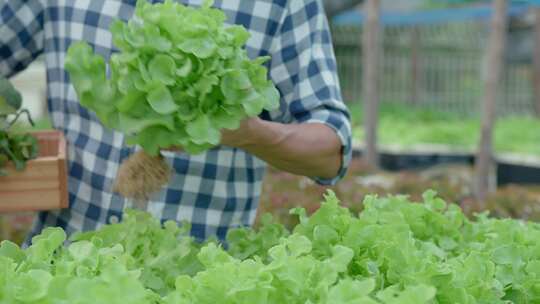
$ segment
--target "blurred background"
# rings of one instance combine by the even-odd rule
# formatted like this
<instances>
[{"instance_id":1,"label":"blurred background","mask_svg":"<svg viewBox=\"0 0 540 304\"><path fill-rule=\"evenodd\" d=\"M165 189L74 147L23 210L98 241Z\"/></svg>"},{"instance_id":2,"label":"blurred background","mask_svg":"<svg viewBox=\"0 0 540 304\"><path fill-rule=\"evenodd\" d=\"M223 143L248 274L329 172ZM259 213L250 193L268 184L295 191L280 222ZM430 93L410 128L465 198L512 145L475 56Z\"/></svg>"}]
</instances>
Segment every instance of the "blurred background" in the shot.
<instances>
[{"instance_id":1,"label":"blurred background","mask_svg":"<svg viewBox=\"0 0 540 304\"><path fill-rule=\"evenodd\" d=\"M487 208L494 216L507 216L531 220L540 220L540 98L535 90L535 33L540 23L538 9L527 1L510 1L506 15L508 22L501 77L496 97L496 121L493 131L494 172L490 179L492 187L482 204L475 198L473 186L475 154L479 145L487 49L493 10L491 1L451 0L381 0L378 70L378 149L379 165L376 170L362 159L364 152L363 53L363 39L366 17L365 3L361 0L323 0L330 23L343 96L351 112L354 137L354 158L347 177L334 189L345 205L356 211L361 211L363 196L369 193L404 193L418 200L426 189L434 189L446 200L459 204L469 214ZM316 185L308 179L270 169L265 180L260 212L270 212L289 225L295 225L295 219L287 213L290 208L301 206L311 212L315 210L326 187ZM38 121L37 129L50 128L46 115L44 63L39 59L28 69L13 79L14 85L23 92L24 104ZM20 240L28 228L32 213L1 215L2 222L0 239Z\"/></svg>"}]
</instances>

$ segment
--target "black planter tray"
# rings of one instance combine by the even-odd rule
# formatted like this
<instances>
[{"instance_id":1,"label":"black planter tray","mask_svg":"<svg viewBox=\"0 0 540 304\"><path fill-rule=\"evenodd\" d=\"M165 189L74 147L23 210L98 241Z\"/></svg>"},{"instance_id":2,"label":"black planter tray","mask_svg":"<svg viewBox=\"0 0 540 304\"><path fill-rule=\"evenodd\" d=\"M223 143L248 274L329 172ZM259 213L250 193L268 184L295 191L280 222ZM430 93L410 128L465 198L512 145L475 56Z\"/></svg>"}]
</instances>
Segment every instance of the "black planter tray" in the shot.
<instances>
[{"instance_id":1,"label":"black planter tray","mask_svg":"<svg viewBox=\"0 0 540 304\"><path fill-rule=\"evenodd\" d=\"M382 169L390 171L411 170L419 170L443 164L459 164L474 165L475 155L473 151L442 145L416 145L413 147L403 147L391 145L379 145L380 161L380 165ZM528 155L504 153L496 155L497 171L497 185L516 184L536 184L540 185L540 157ZM360 157L363 153L363 145L355 145L353 149L353 157Z\"/></svg>"}]
</instances>

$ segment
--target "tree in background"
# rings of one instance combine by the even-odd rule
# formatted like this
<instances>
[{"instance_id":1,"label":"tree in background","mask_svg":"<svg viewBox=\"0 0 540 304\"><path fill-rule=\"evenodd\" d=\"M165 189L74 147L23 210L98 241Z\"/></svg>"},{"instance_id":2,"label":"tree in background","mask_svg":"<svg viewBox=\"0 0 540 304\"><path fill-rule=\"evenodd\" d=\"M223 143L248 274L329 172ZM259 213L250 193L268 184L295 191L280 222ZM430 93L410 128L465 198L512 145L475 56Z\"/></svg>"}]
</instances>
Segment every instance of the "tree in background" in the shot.
<instances>
[{"instance_id":1,"label":"tree in background","mask_svg":"<svg viewBox=\"0 0 540 304\"><path fill-rule=\"evenodd\" d=\"M378 168L379 159L377 148L377 130L378 120L379 88L378 84L379 76L379 58L380 54L379 49L380 23L380 0L367 0L366 5L366 16L362 39L362 63L363 69L362 84L363 100L365 109L364 113L365 143L365 154L364 156L366 163L374 169Z\"/></svg>"},{"instance_id":2,"label":"tree in background","mask_svg":"<svg viewBox=\"0 0 540 304\"><path fill-rule=\"evenodd\" d=\"M493 158L493 147L492 143L493 131L496 115L496 104L498 88L502 72L508 20L507 15L507 0L494 0L493 3L494 14L491 22L491 31L488 44L484 78L484 88L482 104L481 138L475 166L475 196L483 205L490 190L490 182L492 175L494 165Z\"/></svg>"},{"instance_id":3,"label":"tree in background","mask_svg":"<svg viewBox=\"0 0 540 304\"><path fill-rule=\"evenodd\" d=\"M534 99L536 115L540 117L540 3L533 8L535 17L534 34L533 62L533 85Z\"/></svg>"}]
</instances>

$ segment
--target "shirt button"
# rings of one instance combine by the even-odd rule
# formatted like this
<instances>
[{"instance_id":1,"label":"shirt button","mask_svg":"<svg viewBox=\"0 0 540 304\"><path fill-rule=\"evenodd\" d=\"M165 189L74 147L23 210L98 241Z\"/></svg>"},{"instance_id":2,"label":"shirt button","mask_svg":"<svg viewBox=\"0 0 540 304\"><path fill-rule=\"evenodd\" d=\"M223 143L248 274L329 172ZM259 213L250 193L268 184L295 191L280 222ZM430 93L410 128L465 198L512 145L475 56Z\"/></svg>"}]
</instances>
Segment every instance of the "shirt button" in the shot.
<instances>
[{"instance_id":1,"label":"shirt button","mask_svg":"<svg viewBox=\"0 0 540 304\"><path fill-rule=\"evenodd\" d=\"M109 223L111 224L115 224L119 222L119 218L115 215L111 215L109 218Z\"/></svg>"}]
</instances>

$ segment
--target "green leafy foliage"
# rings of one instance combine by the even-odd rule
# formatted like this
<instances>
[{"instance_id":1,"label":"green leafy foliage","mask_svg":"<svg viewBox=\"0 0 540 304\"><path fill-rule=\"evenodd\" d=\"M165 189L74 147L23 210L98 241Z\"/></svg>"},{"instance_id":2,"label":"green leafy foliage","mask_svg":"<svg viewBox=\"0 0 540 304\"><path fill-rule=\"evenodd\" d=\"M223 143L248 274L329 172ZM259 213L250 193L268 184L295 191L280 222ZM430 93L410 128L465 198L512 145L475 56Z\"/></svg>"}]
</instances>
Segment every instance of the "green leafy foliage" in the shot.
<instances>
[{"instance_id":1,"label":"green leafy foliage","mask_svg":"<svg viewBox=\"0 0 540 304\"><path fill-rule=\"evenodd\" d=\"M7 78L0 76L0 176L8 175L5 167L8 162L12 162L16 169L20 171L24 169L28 160L35 158L38 154L38 143L36 138L28 134L11 132L11 127L17 120L21 114L26 113L31 123L34 124L26 110L19 111L22 105L22 99L21 95L10 82ZM8 120L14 114L15 118Z\"/></svg>"},{"instance_id":2,"label":"green leafy foliage","mask_svg":"<svg viewBox=\"0 0 540 304\"><path fill-rule=\"evenodd\" d=\"M22 103L22 99L21 95L10 82L8 79L0 75L0 116L3 116L11 114L15 114L21 107Z\"/></svg>"},{"instance_id":3,"label":"green leafy foliage","mask_svg":"<svg viewBox=\"0 0 540 304\"><path fill-rule=\"evenodd\" d=\"M236 129L244 118L260 114L263 109L272 110L279 105L279 93L267 76L267 70L262 64L269 59L264 57L251 60L243 48L250 34L240 26L224 26L225 14L219 10L211 8L212 1L208 1L200 8L187 7L169 0L162 3L151 4L141 0L137 4L135 17L127 22L115 21L111 27L114 43L121 51L111 56L109 64L111 77L107 79L105 59L94 53L89 45L83 42L73 44L69 48L65 64L82 105L94 111L105 126L129 134L128 143L141 145L148 154L157 155L160 149L181 145L188 153L199 153L220 143L220 129Z\"/></svg>"},{"instance_id":4,"label":"green leafy foliage","mask_svg":"<svg viewBox=\"0 0 540 304\"><path fill-rule=\"evenodd\" d=\"M515 303L539 303L540 296L540 225L507 219L493 219L482 213L474 220L467 219L456 205L448 205L429 191L424 194L424 203L412 203L404 196L378 198L373 196L366 198L364 211L357 216L341 206L333 193L328 194L321 208L310 217L301 209L291 211L299 216L300 224L290 232L267 216L260 231L242 228L229 232L227 251L213 240L200 245L189 238L189 225L180 226L170 221L162 224L145 212L127 210L121 223L105 226L99 230L73 235L70 244L63 245L67 235L59 228L48 228L33 239L33 244L25 251L7 240L0 244L0 303L103 303L208 304L212 303L243 304L251 303L272 304L348 304Z\"/></svg>"},{"instance_id":5,"label":"green leafy foliage","mask_svg":"<svg viewBox=\"0 0 540 304\"><path fill-rule=\"evenodd\" d=\"M17 171L24 170L27 161L36 158L38 154L38 142L36 138L29 134L24 134L10 133L4 130L0 130L0 176L6 175L8 173L4 169L8 162L12 161Z\"/></svg>"},{"instance_id":6,"label":"green leafy foliage","mask_svg":"<svg viewBox=\"0 0 540 304\"><path fill-rule=\"evenodd\" d=\"M455 148L472 152L476 150L480 136L480 118L471 115L467 116L435 110L424 107L412 107L407 105L395 103L381 103L378 132L380 143L388 145L397 145L405 148L428 144L445 145ZM512 153L540 155L540 132L536 132L540 127L540 119L526 115L509 116L499 117L494 128L494 148L497 153ZM354 126L353 133L354 139L360 142L364 140L363 117L363 110L359 103L349 104L352 115L352 119Z\"/></svg>"}]
</instances>

